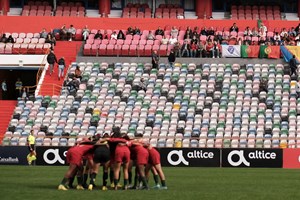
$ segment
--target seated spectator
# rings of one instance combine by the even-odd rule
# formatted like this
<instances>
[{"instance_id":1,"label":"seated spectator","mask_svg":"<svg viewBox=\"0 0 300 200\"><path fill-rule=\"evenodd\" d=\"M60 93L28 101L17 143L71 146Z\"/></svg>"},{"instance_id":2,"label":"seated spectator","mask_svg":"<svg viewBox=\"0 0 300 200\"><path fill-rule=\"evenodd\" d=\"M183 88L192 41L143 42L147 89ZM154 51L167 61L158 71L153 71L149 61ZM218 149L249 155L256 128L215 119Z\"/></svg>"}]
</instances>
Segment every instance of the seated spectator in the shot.
<instances>
[{"instance_id":1,"label":"seated spectator","mask_svg":"<svg viewBox=\"0 0 300 200\"><path fill-rule=\"evenodd\" d=\"M190 27L188 26L185 33L184 38L185 39L191 39L192 37L192 31Z\"/></svg>"},{"instance_id":2,"label":"seated spectator","mask_svg":"<svg viewBox=\"0 0 300 200\"><path fill-rule=\"evenodd\" d=\"M82 77L82 73L78 65L76 67L74 76L77 78L79 78L81 81Z\"/></svg>"},{"instance_id":3,"label":"seated spectator","mask_svg":"<svg viewBox=\"0 0 300 200\"><path fill-rule=\"evenodd\" d=\"M208 57L212 57L213 53L213 49L214 45L212 40L210 38L207 42L206 46L206 50Z\"/></svg>"},{"instance_id":4,"label":"seated spectator","mask_svg":"<svg viewBox=\"0 0 300 200\"><path fill-rule=\"evenodd\" d=\"M256 28L254 27L252 30L252 36L257 37L259 36L259 34Z\"/></svg>"},{"instance_id":5,"label":"seated spectator","mask_svg":"<svg viewBox=\"0 0 300 200\"><path fill-rule=\"evenodd\" d=\"M157 30L155 31L155 35L159 35L164 36L164 30L162 30L160 26L159 26Z\"/></svg>"},{"instance_id":6,"label":"seated spectator","mask_svg":"<svg viewBox=\"0 0 300 200\"><path fill-rule=\"evenodd\" d=\"M117 40L117 35L116 31L113 31L113 32L110 37L111 40L114 40L112 39Z\"/></svg>"},{"instance_id":7,"label":"seated spectator","mask_svg":"<svg viewBox=\"0 0 300 200\"><path fill-rule=\"evenodd\" d=\"M90 29L89 31L87 24L82 30L82 32L83 40L86 41L90 33Z\"/></svg>"},{"instance_id":8,"label":"seated spectator","mask_svg":"<svg viewBox=\"0 0 300 200\"><path fill-rule=\"evenodd\" d=\"M191 53L191 57L196 57L197 53L198 47L197 43L193 42L191 42L191 47L190 51Z\"/></svg>"},{"instance_id":9,"label":"seated spectator","mask_svg":"<svg viewBox=\"0 0 300 200\"><path fill-rule=\"evenodd\" d=\"M197 35L193 35L192 40L191 38L191 43L195 43L197 45L199 41L197 37L195 36Z\"/></svg>"},{"instance_id":10,"label":"seated spectator","mask_svg":"<svg viewBox=\"0 0 300 200\"><path fill-rule=\"evenodd\" d=\"M199 34L198 27L195 27L192 33L192 38L195 36L198 40L199 38Z\"/></svg>"},{"instance_id":11,"label":"seated spectator","mask_svg":"<svg viewBox=\"0 0 300 200\"><path fill-rule=\"evenodd\" d=\"M286 28L283 28L280 34L281 37L284 38L282 37L287 37L288 36L288 32L287 32Z\"/></svg>"},{"instance_id":12,"label":"seated spectator","mask_svg":"<svg viewBox=\"0 0 300 200\"><path fill-rule=\"evenodd\" d=\"M73 79L66 84L68 85L66 85L69 92L70 93L76 93L79 88L79 84L80 84L78 80L76 79L78 78L73 77Z\"/></svg>"},{"instance_id":13,"label":"seated spectator","mask_svg":"<svg viewBox=\"0 0 300 200\"><path fill-rule=\"evenodd\" d=\"M297 97L299 100L300 96L300 81L299 79L296 85L296 89Z\"/></svg>"},{"instance_id":14,"label":"seated spectator","mask_svg":"<svg viewBox=\"0 0 300 200\"><path fill-rule=\"evenodd\" d=\"M175 56L179 57L181 55L180 52L180 44L177 40L177 38L175 44L174 42L173 50L175 54Z\"/></svg>"},{"instance_id":15,"label":"seated spectator","mask_svg":"<svg viewBox=\"0 0 300 200\"><path fill-rule=\"evenodd\" d=\"M267 93L268 92L267 87L268 89L268 83L266 79L262 79L260 82L259 87L259 92L262 92L263 91Z\"/></svg>"},{"instance_id":16,"label":"seated spectator","mask_svg":"<svg viewBox=\"0 0 300 200\"><path fill-rule=\"evenodd\" d=\"M65 24L61 27L60 32L60 36L61 40L66 40L68 35L67 36L68 30L65 25Z\"/></svg>"},{"instance_id":17,"label":"seated spectator","mask_svg":"<svg viewBox=\"0 0 300 200\"><path fill-rule=\"evenodd\" d=\"M208 36L207 28L205 27L203 27L200 32L200 35Z\"/></svg>"},{"instance_id":18,"label":"seated spectator","mask_svg":"<svg viewBox=\"0 0 300 200\"><path fill-rule=\"evenodd\" d=\"M215 33L215 31L213 27L210 27L208 31L208 35L209 35L213 36Z\"/></svg>"},{"instance_id":19,"label":"seated spectator","mask_svg":"<svg viewBox=\"0 0 300 200\"><path fill-rule=\"evenodd\" d=\"M220 56L220 50L221 48L219 43L217 42L219 41L214 41L213 43L212 54L212 58L219 58Z\"/></svg>"},{"instance_id":20,"label":"seated spectator","mask_svg":"<svg viewBox=\"0 0 300 200\"><path fill-rule=\"evenodd\" d=\"M161 41L161 44L167 45L169 43L169 39L164 36L163 37Z\"/></svg>"},{"instance_id":21,"label":"seated spectator","mask_svg":"<svg viewBox=\"0 0 300 200\"><path fill-rule=\"evenodd\" d=\"M45 28L44 27L40 33L40 38L45 38L46 39L48 34Z\"/></svg>"},{"instance_id":22,"label":"seated spectator","mask_svg":"<svg viewBox=\"0 0 300 200\"><path fill-rule=\"evenodd\" d=\"M292 28L288 31L288 35L293 38L295 38L297 34L294 27L290 27Z\"/></svg>"},{"instance_id":23,"label":"seated spectator","mask_svg":"<svg viewBox=\"0 0 300 200\"><path fill-rule=\"evenodd\" d=\"M152 32L151 30L147 36L147 40L155 40L155 36Z\"/></svg>"},{"instance_id":24,"label":"seated spectator","mask_svg":"<svg viewBox=\"0 0 300 200\"><path fill-rule=\"evenodd\" d=\"M260 45L265 45L265 41L266 42L264 37L260 37L258 43Z\"/></svg>"},{"instance_id":25,"label":"seated spectator","mask_svg":"<svg viewBox=\"0 0 300 200\"><path fill-rule=\"evenodd\" d=\"M185 40L183 45L181 47L181 57L184 57L185 53L187 57L190 57L190 53L191 47L189 43L188 44L188 40Z\"/></svg>"},{"instance_id":26,"label":"seated spectator","mask_svg":"<svg viewBox=\"0 0 300 200\"><path fill-rule=\"evenodd\" d=\"M55 37L52 37L51 34L48 34L45 40L45 43L50 43L51 44L51 48L54 49L55 44L56 46L56 41Z\"/></svg>"},{"instance_id":27,"label":"seated spectator","mask_svg":"<svg viewBox=\"0 0 300 200\"><path fill-rule=\"evenodd\" d=\"M11 35L7 38L6 43L15 43L15 41L13 37L11 36L13 35Z\"/></svg>"},{"instance_id":28,"label":"seated spectator","mask_svg":"<svg viewBox=\"0 0 300 200\"><path fill-rule=\"evenodd\" d=\"M278 32L275 32L275 36L274 34L273 39L275 41L281 41L281 37Z\"/></svg>"},{"instance_id":29,"label":"seated spectator","mask_svg":"<svg viewBox=\"0 0 300 200\"><path fill-rule=\"evenodd\" d=\"M239 29L236 24L237 23L232 23L234 24L230 27L229 31L232 32L237 32L238 34Z\"/></svg>"},{"instance_id":30,"label":"seated spectator","mask_svg":"<svg viewBox=\"0 0 300 200\"><path fill-rule=\"evenodd\" d=\"M252 32L250 28L248 27L250 26L246 27L245 31L244 32L244 36L252 36Z\"/></svg>"},{"instance_id":31,"label":"seated spectator","mask_svg":"<svg viewBox=\"0 0 300 200\"><path fill-rule=\"evenodd\" d=\"M98 39L102 40L103 39L103 35L99 29L98 32L95 34L94 39Z\"/></svg>"},{"instance_id":32,"label":"seated spectator","mask_svg":"<svg viewBox=\"0 0 300 200\"><path fill-rule=\"evenodd\" d=\"M4 32L0 40L1 43L6 43L7 40L6 35Z\"/></svg>"},{"instance_id":33,"label":"seated spectator","mask_svg":"<svg viewBox=\"0 0 300 200\"><path fill-rule=\"evenodd\" d=\"M140 29L136 26L134 30L134 35L141 35L141 33Z\"/></svg>"},{"instance_id":34,"label":"seated spectator","mask_svg":"<svg viewBox=\"0 0 300 200\"><path fill-rule=\"evenodd\" d=\"M117 39L120 39L125 40L126 36L125 38L125 35L122 30L119 30L118 34L117 35Z\"/></svg>"},{"instance_id":35,"label":"seated spectator","mask_svg":"<svg viewBox=\"0 0 300 200\"><path fill-rule=\"evenodd\" d=\"M103 39L109 39L110 37L108 33L107 34L107 30L104 30L103 37Z\"/></svg>"},{"instance_id":36,"label":"seated spectator","mask_svg":"<svg viewBox=\"0 0 300 200\"><path fill-rule=\"evenodd\" d=\"M198 46L197 53L198 54L200 58L205 57L206 57L206 45L202 42L200 42Z\"/></svg>"},{"instance_id":37,"label":"seated spectator","mask_svg":"<svg viewBox=\"0 0 300 200\"><path fill-rule=\"evenodd\" d=\"M134 29L130 26L127 30L126 35L134 35Z\"/></svg>"},{"instance_id":38,"label":"seated spectator","mask_svg":"<svg viewBox=\"0 0 300 200\"><path fill-rule=\"evenodd\" d=\"M177 28L174 26L173 26L170 32L171 36L177 37L179 32Z\"/></svg>"},{"instance_id":39,"label":"seated spectator","mask_svg":"<svg viewBox=\"0 0 300 200\"><path fill-rule=\"evenodd\" d=\"M137 85L133 85L132 89L137 91L144 90L146 92L147 89L146 84L143 77L142 79L141 77L139 84Z\"/></svg>"},{"instance_id":40,"label":"seated spectator","mask_svg":"<svg viewBox=\"0 0 300 200\"><path fill-rule=\"evenodd\" d=\"M241 37L239 38L238 39L236 43L238 45L243 45L243 41Z\"/></svg>"},{"instance_id":41,"label":"seated spectator","mask_svg":"<svg viewBox=\"0 0 300 200\"><path fill-rule=\"evenodd\" d=\"M75 37L76 31L76 30L73 25L70 25L69 30L68 28L67 33L69 41L73 41L71 40Z\"/></svg>"},{"instance_id":42,"label":"seated spectator","mask_svg":"<svg viewBox=\"0 0 300 200\"><path fill-rule=\"evenodd\" d=\"M177 37L173 36L169 39L169 44L174 45L177 41L178 43Z\"/></svg>"}]
</instances>

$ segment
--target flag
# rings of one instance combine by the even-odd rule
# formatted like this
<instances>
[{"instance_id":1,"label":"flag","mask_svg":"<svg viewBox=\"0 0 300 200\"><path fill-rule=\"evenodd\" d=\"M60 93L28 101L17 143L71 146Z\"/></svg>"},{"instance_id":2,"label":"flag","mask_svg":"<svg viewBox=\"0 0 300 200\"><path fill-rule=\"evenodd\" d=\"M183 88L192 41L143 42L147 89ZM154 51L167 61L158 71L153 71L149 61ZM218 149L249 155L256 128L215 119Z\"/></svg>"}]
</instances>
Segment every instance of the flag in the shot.
<instances>
[{"instance_id":1,"label":"flag","mask_svg":"<svg viewBox=\"0 0 300 200\"><path fill-rule=\"evenodd\" d=\"M240 45L222 45L222 57L241 57L241 50Z\"/></svg>"},{"instance_id":2,"label":"flag","mask_svg":"<svg viewBox=\"0 0 300 200\"><path fill-rule=\"evenodd\" d=\"M258 58L259 54L259 52L260 46L256 45L250 46L246 45L242 45L241 48L241 56L244 58Z\"/></svg>"},{"instance_id":3,"label":"flag","mask_svg":"<svg viewBox=\"0 0 300 200\"><path fill-rule=\"evenodd\" d=\"M262 45L260 46L260 50L259 57L262 58L280 58L280 46L270 46Z\"/></svg>"},{"instance_id":4,"label":"flag","mask_svg":"<svg viewBox=\"0 0 300 200\"><path fill-rule=\"evenodd\" d=\"M281 46L280 48L281 52L283 55L284 60L287 62L289 62L289 61L293 56L294 54L298 62L300 61L300 47L298 46Z\"/></svg>"}]
</instances>

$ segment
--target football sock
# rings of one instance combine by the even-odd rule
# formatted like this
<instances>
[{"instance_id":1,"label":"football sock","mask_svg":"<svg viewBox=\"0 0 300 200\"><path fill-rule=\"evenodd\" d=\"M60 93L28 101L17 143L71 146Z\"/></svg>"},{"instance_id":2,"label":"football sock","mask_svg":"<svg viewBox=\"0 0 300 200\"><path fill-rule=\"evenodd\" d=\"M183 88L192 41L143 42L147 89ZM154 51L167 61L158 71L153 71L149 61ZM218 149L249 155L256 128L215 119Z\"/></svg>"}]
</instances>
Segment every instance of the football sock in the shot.
<instances>
[{"instance_id":1,"label":"football sock","mask_svg":"<svg viewBox=\"0 0 300 200\"><path fill-rule=\"evenodd\" d=\"M95 184L96 175L98 175L96 173L92 173L91 175L90 173L90 184Z\"/></svg>"},{"instance_id":2,"label":"football sock","mask_svg":"<svg viewBox=\"0 0 300 200\"><path fill-rule=\"evenodd\" d=\"M118 183L118 179L114 179L114 183L115 187L116 187Z\"/></svg>"},{"instance_id":3,"label":"football sock","mask_svg":"<svg viewBox=\"0 0 300 200\"><path fill-rule=\"evenodd\" d=\"M148 188L148 184L145 177L143 177L145 176L141 177L141 180L143 184L143 186Z\"/></svg>"},{"instance_id":4,"label":"football sock","mask_svg":"<svg viewBox=\"0 0 300 200\"><path fill-rule=\"evenodd\" d=\"M165 180L161 180L161 183L163 187L166 186L166 181Z\"/></svg>"},{"instance_id":5,"label":"football sock","mask_svg":"<svg viewBox=\"0 0 300 200\"><path fill-rule=\"evenodd\" d=\"M69 177L69 185L68 183L69 187L72 187L75 177L71 177L70 179Z\"/></svg>"},{"instance_id":6,"label":"football sock","mask_svg":"<svg viewBox=\"0 0 300 200\"><path fill-rule=\"evenodd\" d=\"M132 172L130 172L132 171L128 172L129 178L128 176L128 181L130 185L132 182Z\"/></svg>"},{"instance_id":7,"label":"football sock","mask_svg":"<svg viewBox=\"0 0 300 200\"><path fill-rule=\"evenodd\" d=\"M157 175L153 175L154 180L156 185L160 184L159 183L159 176Z\"/></svg>"},{"instance_id":8,"label":"football sock","mask_svg":"<svg viewBox=\"0 0 300 200\"><path fill-rule=\"evenodd\" d=\"M78 185L82 185L83 183L83 177L81 176L77 176L77 179Z\"/></svg>"},{"instance_id":9,"label":"football sock","mask_svg":"<svg viewBox=\"0 0 300 200\"><path fill-rule=\"evenodd\" d=\"M104 172L103 175L103 186L106 186L107 185L108 173L109 172Z\"/></svg>"},{"instance_id":10,"label":"football sock","mask_svg":"<svg viewBox=\"0 0 300 200\"><path fill-rule=\"evenodd\" d=\"M68 181L68 180L69 179L64 177L61 182L61 185L66 185Z\"/></svg>"}]
</instances>

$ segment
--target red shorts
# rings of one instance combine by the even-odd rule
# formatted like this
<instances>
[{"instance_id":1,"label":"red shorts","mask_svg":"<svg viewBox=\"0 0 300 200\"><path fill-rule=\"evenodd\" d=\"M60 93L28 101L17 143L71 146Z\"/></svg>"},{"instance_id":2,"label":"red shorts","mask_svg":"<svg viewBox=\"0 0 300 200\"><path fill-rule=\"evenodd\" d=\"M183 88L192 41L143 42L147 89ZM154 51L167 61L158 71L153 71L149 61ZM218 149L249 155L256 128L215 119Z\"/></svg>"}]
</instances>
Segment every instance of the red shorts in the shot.
<instances>
[{"instance_id":1,"label":"red shorts","mask_svg":"<svg viewBox=\"0 0 300 200\"><path fill-rule=\"evenodd\" d=\"M115 154L115 158L114 161L117 162L124 162L126 163L130 161L130 151L128 147L126 146L119 146L119 144L116 148Z\"/></svg>"},{"instance_id":2,"label":"red shorts","mask_svg":"<svg viewBox=\"0 0 300 200\"><path fill-rule=\"evenodd\" d=\"M74 164L79 167L82 166L82 158L80 154L79 156L76 150L77 149L72 148L67 151L66 159L67 163L72 164Z\"/></svg>"},{"instance_id":3,"label":"red shorts","mask_svg":"<svg viewBox=\"0 0 300 200\"><path fill-rule=\"evenodd\" d=\"M148 163L149 155L148 150L143 147L142 147L137 151L136 160L136 164L139 165L146 165Z\"/></svg>"},{"instance_id":4,"label":"red shorts","mask_svg":"<svg viewBox=\"0 0 300 200\"><path fill-rule=\"evenodd\" d=\"M152 149L148 150L149 152L149 162L152 166L153 165L161 164L160 159L160 155L158 151L154 148L150 148Z\"/></svg>"}]
</instances>

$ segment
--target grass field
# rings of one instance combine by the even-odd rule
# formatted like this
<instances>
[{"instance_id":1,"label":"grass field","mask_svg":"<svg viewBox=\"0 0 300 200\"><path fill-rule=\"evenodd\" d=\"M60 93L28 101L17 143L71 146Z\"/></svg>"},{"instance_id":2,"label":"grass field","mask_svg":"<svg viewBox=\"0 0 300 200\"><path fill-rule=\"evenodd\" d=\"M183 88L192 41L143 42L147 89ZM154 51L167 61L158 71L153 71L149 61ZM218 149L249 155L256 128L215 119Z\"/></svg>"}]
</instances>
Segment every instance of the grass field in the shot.
<instances>
[{"instance_id":1,"label":"grass field","mask_svg":"<svg viewBox=\"0 0 300 200\"><path fill-rule=\"evenodd\" d=\"M274 169L248 169L226 168L164 168L167 179L168 190L132 191L100 191L99 189L92 191L78 191L74 190L64 191L58 191L57 187L61 180L67 167L15 166L0 166L0 200L31 199L29 200L37 199L46 200L55 199L57 200L62 199L66 200L70 199L74 200L79 199L103 199L107 200L124 199L133 200L137 199L172 200L188 200L195 199L199 200L206 199L239 199L243 200L248 199L254 200L261 199L267 200L282 199L287 200L300 199L300 174L299 170ZM101 178L97 179L98 186ZM152 179L149 185L153 185Z\"/></svg>"}]
</instances>

